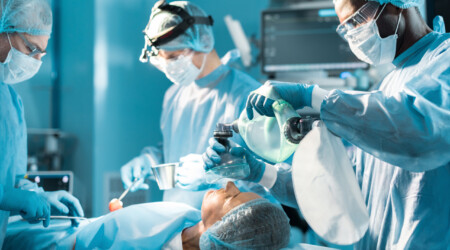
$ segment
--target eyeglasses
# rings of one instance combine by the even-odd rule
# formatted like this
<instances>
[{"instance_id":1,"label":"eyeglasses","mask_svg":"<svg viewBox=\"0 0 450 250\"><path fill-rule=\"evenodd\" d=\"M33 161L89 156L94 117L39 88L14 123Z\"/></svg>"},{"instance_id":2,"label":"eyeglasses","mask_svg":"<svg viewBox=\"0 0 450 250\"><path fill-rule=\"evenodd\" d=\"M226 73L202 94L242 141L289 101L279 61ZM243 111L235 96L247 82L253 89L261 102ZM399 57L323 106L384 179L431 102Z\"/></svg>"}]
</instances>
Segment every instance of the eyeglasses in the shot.
<instances>
[{"instance_id":1,"label":"eyeglasses","mask_svg":"<svg viewBox=\"0 0 450 250\"><path fill-rule=\"evenodd\" d=\"M369 1L369 2L365 4L352 15L348 18L341 24L337 27L336 31L344 40L348 40L344 37L349 31L358 27L374 19L375 16L380 5L378 2L373 1Z\"/></svg>"},{"instance_id":2,"label":"eyeglasses","mask_svg":"<svg viewBox=\"0 0 450 250\"><path fill-rule=\"evenodd\" d=\"M31 52L27 55L31 57L32 57L38 54L42 54L43 57L46 53L45 49L44 51L43 51L36 46L30 43L22 33L18 32L17 34L18 34L25 43L25 44Z\"/></svg>"}]
</instances>

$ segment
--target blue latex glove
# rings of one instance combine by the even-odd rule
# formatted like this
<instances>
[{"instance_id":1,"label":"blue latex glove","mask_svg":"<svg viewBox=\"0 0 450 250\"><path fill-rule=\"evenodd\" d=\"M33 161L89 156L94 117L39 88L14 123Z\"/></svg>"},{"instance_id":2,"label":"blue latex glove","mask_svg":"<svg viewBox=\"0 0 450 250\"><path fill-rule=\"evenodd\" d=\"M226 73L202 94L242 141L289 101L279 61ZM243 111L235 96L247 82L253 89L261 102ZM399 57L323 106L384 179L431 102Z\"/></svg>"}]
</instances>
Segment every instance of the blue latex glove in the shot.
<instances>
[{"instance_id":1,"label":"blue latex glove","mask_svg":"<svg viewBox=\"0 0 450 250\"><path fill-rule=\"evenodd\" d=\"M311 85L299 83L293 83L273 81L267 81L264 85L269 85L281 98L292 105L294 109L298 109L302 108L306 106L311 106L312 94L315 85ZM253 108L261 115L269 116L273 117L274 113L272 108L272 104L276 101L262 95L252 92L247 99L246 109L248 118L251 120L254 116L253 112Z\"/></svg>"},{"instance_id":2,"label":"blue latex glove","mask_svg":"<svg viewBox=\"0 0 450 250\"><path fill-rule=\"evenodd\" d=\"M230 141L230 147L231 145L230 154L240 157L245 157L245 159L250 168L250 172L249 176L243 179L252 182L259 182L264 174L265 168L265 163L257 159L251 152L240 146ZM225 147L221 144L214 138L210 138L209 143L210 147L207 148L205 153L202 156L205 166L206 171L216 166L216 164L219 164L221 160L220 154L225 152Z\"/></svg>"},{"instance_id":3,"label":"blue latex glove","mask_svg":"<svg viewBox=\"0 0 450 250\"><path fill-rule=\"evenodd\" d=\"M60 191L48 192L38 193L45 198L50 205L52 209L52 214L62 214L77 217L84 217L84 213L79 200L67 192L62 190ZM79 220L73 219L72 222L72 226L79 226Z\"/></svg>"},{"instance_id":4,"label":"blue latex glove","mask_svg":"<svg viewBox=\"0 0 450 250\"><path fill-rule=\"evenodd\" d=\"M48 227L50 220L50 214L51 212L50 205L44 197L38 193L31 191L24 190L12 188L14 189L6 190L3 193L3 197L0 204L0 209L7 211L18 211L22 217L30 223L36 223L43 222L44 227Z\"/></svg>"},{"instance_id":5,"label":"blue latex glove","mask_svg":"<svg viewBox=\"0 0 450 250\"><path fill-rule=\"evenodd\" d=\"M130 190L132 192L139 190L149 190L149 185L143 182L151 175L151 167L149 161L145 159L146 155L142 155L132 159L130 162L121 167L121 178L125 189L132 185L133 181L137 178L140 178L136 183Z\"/></svg>"},{"instance_id":6,"label":"blue latex glove","mask_svg":"<svg viewBox=\"0 0 450 250\"><path fill-rule=\"evenodd\" d=\"M204 164L202 159L202 155L198 154L190 154L186 156L181 158L180 159L180 166L178 167L176 172L177 178L176 177L177 186L184 189L195 191L205 190L211 188L211 184L206 183L205 176Z\"/></svg>"}]
</instances>

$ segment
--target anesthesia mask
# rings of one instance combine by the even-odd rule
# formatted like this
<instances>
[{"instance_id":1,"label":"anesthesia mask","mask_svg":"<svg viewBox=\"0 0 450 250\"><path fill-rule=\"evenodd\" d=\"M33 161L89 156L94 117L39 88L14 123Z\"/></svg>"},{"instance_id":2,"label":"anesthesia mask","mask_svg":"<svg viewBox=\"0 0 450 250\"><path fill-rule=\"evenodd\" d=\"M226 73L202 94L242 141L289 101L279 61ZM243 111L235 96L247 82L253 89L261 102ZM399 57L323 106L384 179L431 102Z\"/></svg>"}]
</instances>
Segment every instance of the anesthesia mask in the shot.
<instances>
[{"instance_id":1,"label":"anesthesia mask","mask_svg":"<svg viewBox=\"0 0 450 250\"><path fill-rule=\"evenodd\" d=\"M236 145L227 139L233 137L232 125L228 124L218 123L214 132L214 138L221 144L225 147L225 151L219 154L221 157L221 161L216 167L209 169L206 173L206 183L213 183L219 180L225 178L223 177L234 179L245 179L250 174L250 170L249 166L243 157L234 156L230 152L231 148Z\"/></svg>"}]
</instances>

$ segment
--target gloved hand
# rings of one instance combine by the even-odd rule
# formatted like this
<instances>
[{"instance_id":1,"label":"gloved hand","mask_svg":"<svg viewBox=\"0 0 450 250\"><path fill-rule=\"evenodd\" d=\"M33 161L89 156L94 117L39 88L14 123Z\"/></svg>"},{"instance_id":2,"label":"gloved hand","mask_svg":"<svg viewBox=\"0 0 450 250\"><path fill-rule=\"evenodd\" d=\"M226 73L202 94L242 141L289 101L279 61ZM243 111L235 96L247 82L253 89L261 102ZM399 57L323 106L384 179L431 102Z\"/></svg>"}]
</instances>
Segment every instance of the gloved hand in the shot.
<instances>
[{"instance_id":1,"label":"gloved hand","mask_svg":"<svg viewBox=\"0 0 450 250\"><path fill-rule=\"evenodd\" d=\"M250 169L250 174L244 180L252 182L259 182L264 174L265 168L265 163L257 159L251 152L240 146L230 141L230 154L240 157L244 157ZM221 144L214 138L209 138L209 146L206 151L202 156L205 166L206 171L216 166L216 164L219 164L221 160L220 154L226 151L225 147Z\"/></svg>"},{"instance_id":2,"label":"gloved hand","mask_svg":"<svg viewBox=\"0 0 450 250\"><path fill-rule=\"evenodd\" d=\"M149 190L149 184L144 183L145 179L149 177L152 173L150 168L151 168L150 164L145 155L141 155L132 159L130 162L121 167L121 178L125 189L132 185L133 181L137 178L139 178L138 182L129 190L132 192L139 190Z\"/></svg>"},{"instance_id":3,"label":"gloved hand","mask_svg":"<svg viewBox=\"0 0 450 250\"><path fill-rule=\"evenodd\" d=\"M299 83L293 83L273 81L267 81L264 87L268 86L273 89L274 92L279 95L279 97L292 105L294 109L298 109L302 108L306 106L311 106L312 94L315 85L311 85ZM252 92L247 99L246 109L248 118L251 120L254 116L253 112L253 108L261 115L269 116L273 117L274 113L272 108L272 104L276 101L262 95Z\"/></svg>"},{"instance_id":4,"label":"gloved hand","mask_svg":"<svg viewBox=\"0 0 450 250\"><path fill-rule=\"evenodd\" d=\"M0 205L0 210L11 211L19 211L21 216L30 223L36 223L43 222L44 227L48 226L50 222L50 205L45 197L33 191L30 191L13 188L14 189L4 190L2 199Z\"/></svg>"},{"instance_id":5,"label":"gloved hand","mask_svg":"<svg viewBox=\"0 0 450 250\"><path fill-rule=\"evenodd\" d=\"M62 190L61 191L47 192L38 193L45 198L50 205L52 209L52 214L62 214L70 216L79 217L84 217L84 212L80 204L79 200L67 192ZM77 227L79 224L79 220L72 219L72 226Z\"/></svg>"},{"instance_id":6,"label":"gloved hand","mask_svg":"<svg viewBox=\"0 0 450 250\"><path fill-rule=\"evenodd\" d=\"M210 184L206 183L205 176L204 163L202 159L202 155L198 154L190 154L186 156L181 158L180 159L180 165L177 169L176 174L176 178L177 186L181 188L194 191L205 190L210 188L211 186Z\"/></svg>"}]
</instances>

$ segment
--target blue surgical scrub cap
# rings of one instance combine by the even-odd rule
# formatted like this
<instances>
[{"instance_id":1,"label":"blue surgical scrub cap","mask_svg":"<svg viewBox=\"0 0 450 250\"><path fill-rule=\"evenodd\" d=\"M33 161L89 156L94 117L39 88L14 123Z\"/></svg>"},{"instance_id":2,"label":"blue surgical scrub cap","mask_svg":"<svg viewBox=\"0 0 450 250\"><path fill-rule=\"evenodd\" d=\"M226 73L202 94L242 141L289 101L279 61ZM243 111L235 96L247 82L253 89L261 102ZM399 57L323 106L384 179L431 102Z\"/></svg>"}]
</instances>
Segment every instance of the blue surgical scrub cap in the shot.
<instances>
[{"instance_id":1,"label":"blue surgical scrub cap","mask_svg":"<svg viewBox=\"0 0 450 250\"><path fill-rule=\"evenodd\" d=\"M387 3L391 3L391 4L403 9L406 9L412 7L416 7L420 6L423 2L423 0L372 0L370 1L375 1L380 3L380 5Z\"/></svg>"},{"instance_id":2,"label":"blue surgical scrub cap","mask_svg":"<svg viewBox=\"0 0 450 250\"><path fill-rule=\"evenodd\" d=\"M0 29L0 33L24 32L33 35L45 35L50 36L52 29L52 12L47 0L0 0L1 16Z\"/></svg>"},{"instance_id":3,"label":"blue surgical scrub cap","mask_svg":"<svg viewBox=\"0 0 450 250\"><path fill-rule=\"evenodd\" d=\"M229 211L222 219L214 224L204 232L200 238L200 249L280 249L287 246L289 242L290 227L288 218L282 209L278 206L271 203L265 199L255 199L238 206Z\"/></svg>"},{"instance_id":4,"label":"blue surgical scrub cap","mask_svg":"<svg viewBox=\"0 0 450 250\"><path fill-rule=\"evenodd\" d=\"M187 29L185 33L180 35L173 40L158 47L161 49L170 51L186 49L191 49L198 52L209 53L214 48L214 39L212 26L204 24L195 24L188 29ZM148 37L153 37L182 22L181 17L172 14L166 11L163 11L157 8L153 8L150 18L149 24L145 31ZM182 8L192 16L196 16L207 17L208 15L199 7L192 3L185 1L175 1L170 3L170 5L174 5Z\"/></svg>"}]
</instances>

